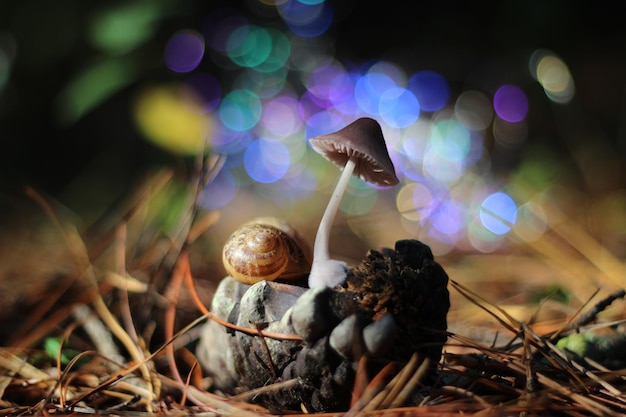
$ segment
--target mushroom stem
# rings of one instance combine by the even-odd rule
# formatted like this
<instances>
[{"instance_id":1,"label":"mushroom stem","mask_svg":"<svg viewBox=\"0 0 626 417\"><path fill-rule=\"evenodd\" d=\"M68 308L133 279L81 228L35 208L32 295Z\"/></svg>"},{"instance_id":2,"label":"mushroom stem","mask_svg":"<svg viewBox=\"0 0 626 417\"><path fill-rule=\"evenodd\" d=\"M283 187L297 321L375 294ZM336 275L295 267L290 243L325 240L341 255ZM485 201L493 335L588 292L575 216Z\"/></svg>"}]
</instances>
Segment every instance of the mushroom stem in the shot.
<instances>
[{"instance_id":1,"label":"mushroom stem","mask_svg":"<svg viewBox=\"0 0 626 417\"><path fill-rule=\"evenodd\" d=\"M332 287L341 283L345 278L347 265L340 261L331 260L329 252L329 240L331 228L342 198L356 165L356 157L350 157L347 162L336 185L319 225L314 244L313 261L310 275L309 276L309 287L327 286ZM342 271L343 268L343 276L335 276ZM338 268L333 268L330 264L334 264Z\"/></svg>"}]
</instances>

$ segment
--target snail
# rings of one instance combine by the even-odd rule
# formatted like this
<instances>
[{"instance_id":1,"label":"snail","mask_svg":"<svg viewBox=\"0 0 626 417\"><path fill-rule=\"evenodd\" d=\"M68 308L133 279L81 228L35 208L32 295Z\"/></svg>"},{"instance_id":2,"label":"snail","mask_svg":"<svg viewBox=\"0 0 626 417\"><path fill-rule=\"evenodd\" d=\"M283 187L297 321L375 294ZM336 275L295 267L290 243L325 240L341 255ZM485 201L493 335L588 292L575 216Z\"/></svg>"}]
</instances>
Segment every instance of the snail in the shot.
<instances>
[{"instance_id":1,"label":"snail","mask_svg":"<svg viewBox=\"0 0 626 417\"><path fill-rule=\"evenodd\" d=\"M251 285L262 280L271 281L296 281L307 277L311 267L310 249L295 229L285 222L275 218L267 217L265 218L258 218L241 226L229 237L223 248L222 258L224 266L228 274L241 283Z\"/></svg>"}]
</instances>

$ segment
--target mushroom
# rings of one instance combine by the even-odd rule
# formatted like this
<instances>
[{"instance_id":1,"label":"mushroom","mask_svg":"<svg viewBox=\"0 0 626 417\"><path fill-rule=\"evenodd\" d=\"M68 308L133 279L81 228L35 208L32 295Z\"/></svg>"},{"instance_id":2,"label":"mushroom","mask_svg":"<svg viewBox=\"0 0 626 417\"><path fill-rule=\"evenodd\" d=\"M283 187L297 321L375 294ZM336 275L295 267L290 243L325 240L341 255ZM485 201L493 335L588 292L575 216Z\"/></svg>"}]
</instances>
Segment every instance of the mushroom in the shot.
<instances>
[{"instance_id":1,"label":"mushroom","mask_svg":"<svg viewBox=\"0 0 626 417\"><path fill-rule=\"evenodd\" d=\"M312 266L308 281L310 289L321 286L334 287L339 285L345 280L349 268L345 262L331 259L329 253L329 241L330 231L343 194L352 175L356 175L365 181L382 186L397 185L399 181L395 173L394 167L387 150L381 127L378 122L370 118L360 118L339 131L310 139L310 143L314 150L343 169L343 170L321 220L315 239Z\"/></svg>"}]
</instances>

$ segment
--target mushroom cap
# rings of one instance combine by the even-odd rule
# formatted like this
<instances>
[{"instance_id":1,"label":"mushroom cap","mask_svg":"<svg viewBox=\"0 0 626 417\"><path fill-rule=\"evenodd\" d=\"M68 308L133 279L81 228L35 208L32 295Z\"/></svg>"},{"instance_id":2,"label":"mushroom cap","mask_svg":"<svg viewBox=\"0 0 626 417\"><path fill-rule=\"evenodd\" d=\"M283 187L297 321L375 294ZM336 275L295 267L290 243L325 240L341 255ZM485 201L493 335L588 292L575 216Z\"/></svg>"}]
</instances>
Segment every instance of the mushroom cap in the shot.
<instances>
[{"instance_id":1,"label":"mushroom cap","mask_svg":"<svg viewBox=\"0 0 626 417\"><path fill-rule=\"evenodd\" d=\"M369 118L360 118L338 131L310 139L310 143L314 150L343 169L352 155L357 157L354 173L365 181L382 186L391 186L399 183L393 164L389 156L380 124L376 120Z\"/></svg>"}]
</instances>

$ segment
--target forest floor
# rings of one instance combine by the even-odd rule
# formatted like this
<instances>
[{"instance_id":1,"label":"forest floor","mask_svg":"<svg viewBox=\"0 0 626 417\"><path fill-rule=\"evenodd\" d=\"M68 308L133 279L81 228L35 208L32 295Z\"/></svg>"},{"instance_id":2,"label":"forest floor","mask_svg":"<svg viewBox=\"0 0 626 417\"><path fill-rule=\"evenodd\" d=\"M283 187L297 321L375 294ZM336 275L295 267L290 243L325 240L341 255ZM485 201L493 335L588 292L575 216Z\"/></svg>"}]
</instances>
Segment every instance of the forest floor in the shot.
<instances>
[{"instance_id":1,"label":"forest floor","mask_svg":"<svg viewBox=\"0 0 626 417\"><path fill-rule=\"evenodd\" d=\"M217 212L198 213L192 205L167 238L145 225L155 215L144 201L169 178L165 176L140 189L96 227L78 231L71 218L38 192L28 188L13 204L13 232L0 238L3 253L0 269L0 296L3 300L0 358L0 415L25 415L88 414L141 416L158 415L239 415L258 416L276 414L254 403L258 393L289 388L286 380L232 396L214 389L198 365L193 349L201 323L212 318L207 308L217 277L199 278L207 271L196 269L194 244L220 220ZM626 337L623 332L626 313L624 286L626 266L577 222L558 212L561 220L532 243L514 245L497 253L456 254L437 259L448 273L451 308L448 315L448 336L434 382L423 383L419 358L385 368L377 376L357 372L350 409L323 415L513 415L614 416L626 414ZM308 410L282 410L280 414L302 414Z\"/></svg>"}]
</instances>

